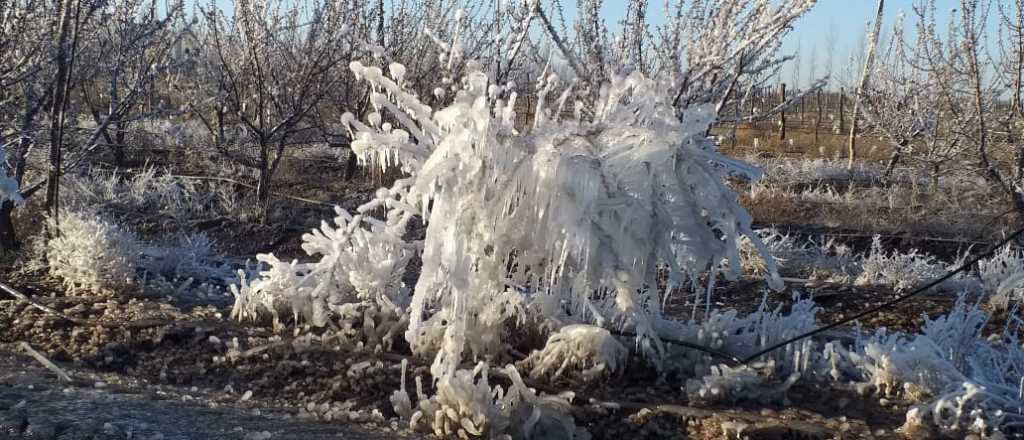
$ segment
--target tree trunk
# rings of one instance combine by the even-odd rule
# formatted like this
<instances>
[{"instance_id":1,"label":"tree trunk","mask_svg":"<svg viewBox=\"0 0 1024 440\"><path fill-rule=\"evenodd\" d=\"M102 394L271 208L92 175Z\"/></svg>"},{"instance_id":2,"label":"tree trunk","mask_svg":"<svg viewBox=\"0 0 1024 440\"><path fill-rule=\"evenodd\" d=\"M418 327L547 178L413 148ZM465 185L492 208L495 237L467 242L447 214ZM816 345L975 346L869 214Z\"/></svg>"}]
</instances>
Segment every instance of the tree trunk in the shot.
<instances>
[{"instance_id":1,"label":"tree trunk","mask_svg":"<svg viewBox=\"0 0 1024 440\"><path fill-rule=\"evenodd\" d=\"M0 250L8 251L15 250L19 247L13 222L14 203L10 201L4 201L0 206Z\"/></svg>"},{"instance_id":2,"label":"tree trunk","mask_svg":"<svg viewBox=\"0 0 1024 440\"><path fill-rule=\"evenodd\" d=\"M821 93L820 88L816 93L816 115L814 123L814 140L815 144L819 144L819 128L821 123L822 115L822 104Z\"/></svg>"},{"instance_id":3,"label":"tree trunk","mask_svg":"<svg viewBox=\"0 0 1024 440\"><path fill-rule=\"evenodd\" d=\"M121 168L125 166L126 155L125 152L125 143L126 131L123 123L119 121L115 125L115 133L113 149L114 155L114 163L116 167Z\"/></svg>"},{"instance_id":4,"label":"tree trunk","mask_svg":"<svg viewBox=\"0 0 1024 440\"><path fill-rule=\"evenodd\" d=\"M63 123L65 119L66 101L67 93L70 86L70 63L71 59L70 42L71 12L72 0L67 0L60 3L60 19L57 40L58 51L56 59L57 67L55 88L53 86L50 114L50 140L49 163L45 205L56 223L59 209L59 181L61 169L61 161L63 129Z\"/></svg>"},{"instance_id":5,"label":"tree trunk","mask_svg":"<svg viewBox=\"0 0 1024 440\"><path fill-rule=\"evenodd\" d=\"M878 37L880 33L884 7L884 0L878 0L876 14L872 32L869 37L866 58L864 68L856 93L848 140L848 160L847 169L852 171L856 157L856 141L855 134L857 127L857 123L860 100L860 96L867 87L874 60Z\"/></svg>"},{"instance_id":6,"label":"tree trunk","mask_svg":"<svg viewBox=\"0 0 1024 440\"><path fill-rule=\"evenodd\" d=\"M839 110L838 114L839 120L839 131L844 133L845 129L845 89L841 87L839 98Z\"/></svg>"},{"instance_id":7,"label":"tree trunk","mask_svg":"<svg viewBox=\"0 0 1024 440\"><path fill-rule=\"evenodd\" d=\"M110 85L110 105L108 111L109 117L114 118L112 125L115 131L112 148L114 155L114 165L118 168L123 168L125 159L124 144L124 128L119 116L115 116L119 110L120 104L120 98L118 78L118 74L114 73L111 78Z\"/></svg>"},{"instance_id":8,"label":"tree trunk","mask_svg":"<svg viewBox=\"0 0 1024 440\"><path fill-rule=\"evenodd\" d=\"M347 158L344 174L344 179L349 182L355 175L355 173L358 168L358 162L357 157L354 153L350 151Z\"/></svg>"},{"instance_id":9,"label":"tree trunk","mask_svg":"<svg viewBox=\"0 0 1024 440\"><path fill-rule=\"evenodd\" d=\"M264 162L259 171L259 176L257 186L257 213L259 224L266 224L268 220L269 207L271 192L271 171L269 166L269 162Z\"/></svg>"},{"instance_id":10,"label":"tree trunk","mask_svg":"<svg viewBox=\"0 0 1024 440\"><path fill-rule=\"evenodd\" d=\"M802 98L800 99L799 108L799 113L800 111L799 119L801 124L799 125L803 126L803 121L804 123L806 109L805 104L806 104L805 100ZM799 89L793 93L797 94L799 93Z\"/></svg>"},{"instance_id":11,"label":"tree trunk","mask_svg":"<svg viewBox=\"0 0 1024 440\"><path fill-rule=\"evenodd\" d=\"M895 147L893 151L887 164L883 174L883 178L888 179L891 175L898 163L901 158L903 150L909 142L899 142Z\"/></svg>"},{"instance_id":12,"label":"tree trunk","mask_svg":"<svg viewBox=\"0 0 1024 440\"><path fill-rule=\"evenodd\" d=\"M379 0L377 4L377 44L382 48L386 48L385 39L385 9L384 0Z\"/></svg>"},{"instance_id":13,"label":"tree trunk","mask_svg":"<svg viewBox=\"0 0 1024 440\"><path fill-rule=\"evenodd\" d=\"M779 112L779 120L780 134L779 139L783 142L786 138L786 113L784 109ZM780 93L781 103L784 103L786 99L786 84L781 82L780 87Z\"/></svg>"}]
</instances>

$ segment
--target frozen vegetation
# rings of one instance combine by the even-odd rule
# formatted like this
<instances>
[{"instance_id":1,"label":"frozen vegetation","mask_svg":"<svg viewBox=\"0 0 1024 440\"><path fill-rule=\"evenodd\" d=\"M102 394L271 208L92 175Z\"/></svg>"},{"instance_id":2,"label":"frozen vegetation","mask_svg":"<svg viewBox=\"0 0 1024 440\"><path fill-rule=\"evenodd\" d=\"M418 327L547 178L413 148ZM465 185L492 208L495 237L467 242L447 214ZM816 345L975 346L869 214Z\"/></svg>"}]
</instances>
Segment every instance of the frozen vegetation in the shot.
<instances>
[{"instance_id":1,"label":"frozen vegetation","mask_svg":"<svg viewBox=\"0 0 1024 440\"><path fill-rule=\"evenodd\" d=\"M237 289L235 313L238 318L291 315L319 326L355 307L393 315L384 337L395 337L399 325L416 355L435 358L430 372L437 394L425 396L417 376L417 404L403 386L392 399L399 414L409 417L411 427L443 435L511 435L517 438L563 438L574 431L563 396L539 396L523 384L515 366L493 367L516 330L531 327L549 335L546 346L530 355L525 364L534 378L574 375L589 381L614 372L623 364L628 348L669 377L676 377L692 403L714 404L741 401L784 401L786 390L799 381L818 381L879 397L907 396L921 402L907 413L906 432L976 433L990 435L1021 422L1019 382L1022 354L1013 320L1001 337L985 339L981 333L988 316L963 295L949 315L929 320L919 335L873 333L858 335L854 344L806 339L765 355L749 365L732 365L665 341L688 341L739 357L815 328L817 306L801 299L786 314L765 304L751 316L707 308L704 319L683 321L663 315L659 306L675 288L701 286L702 275L736 277L744 266L763 275L771 287L781 287L773 254L784 267L805 264L857 283L882 284L904 291L951 268L924 254L887 252L877 243L863 256L836 245L807 246L773 231L754 233L749 216L725 184L726 176L739 174L753 180L761 174L756 168L718 155L703 133L715 114L708 107L695 107L677 118L657 91L657 81L635 74L616 78L603 88L591 118L558 117L568 95L563 94L554 108L540 107L530 130L523 134L512 127L515 94L502 101L502 89L481 72L468 72L451 105L434 111L403 88L402 67L393 64L388 72L356 62L350 68L373 86L372 111L364 123L346 116L359 158L372 166L399 165L409 174L351 214L339 210L333 226L327 224L303 238L310 262L283 262L267 254L259 257L267 269ZM1022 269L1019 254L1007 251L982 263L980 272L951 281L943 289L979 291L1006 304ZM414 254L423 260L415 287L401 283L406 264ZM426 224L425 239L408 243L403 239L414 216ZM489 383L490 368L501 372L514 384L507 390ZM559 78L551 73L540 83L541 97L556 89ZM613 336L609 331L634 335L631 342ZM385 112L402 124L382 123Z\"/></svg>"},{"instance_id":2,"label":"frozen vegetation","mask_svg":"<svg viewBox=\"0 0 1024 440\"><path fill-rule=\"evenodd\" d=\"M947 231L946 243L994 241L1007 201L1024 214L1024 155L1015 156L1016 174L1005 173L1011 154L989 154L990 145L1011 146L1024 118L1020 96L1024 44L997 52L1018 64L979 59L978 2L963 0L947 41L935 35L935 2L917 1L919 41L911 46L899 28L873 68L879 26L870 36L855 101L847 159L780 158L771 150L732 158L719 150L712 132L779 118L785 151L786 112L822 91L826 80L813 78L765 109L746 100L768 94L790 56L780 53L784 37L815 0L719 0L667 3L665 24L646 24L647 1L629 1L619 33L607 30L600 1L579 0L571 34L558 1L484 2L349 2L239 0L231 13L210 5L189 16L178 1L161 10L126 0L95 6L109 27L69 21L71 0L48 4L64 18L37 16L36 0L0 2L0 243L20 274L53 276L76 305L65 308L93 318L121 305L115 299L88 309L89 294L189 302L197 316L223 326L144 327L123 345L170 341L201 353L198 372L237 367L223 393L231 396L277 348L302 356L275 364L269 375L327 391L283 385L303 397L338 398L341 386L288 375L314 368L313 350L344 349L380 357L330 366L352 391L385 382L385 359L401 367L401 385L382 394L408 430L455 438L588 439L591 435L576 418L586 406L621 409L621 403L585 399L588 391L641 370L690 407L790 406L792 393L805 387L884 401L912 402L900 432L910 438L973 436L995 440L1024 432L1024 349L1019 306L1024 298L1024 249L1008 245L925 293L948 300L949 308L908 333L854 324L802 338L829 320L801 284L845 285L875 292L883 303L959 268L981 249L962 245L954 258L886 247L882 237L902 222L911 233ZM106 344L89 362L130 372L110 338L116 324L69 336ZM382 411L333 402L305 406L302 413L384 423ZM891 143L889 165L857 159L853 142L859 122L864 135ZM749 314L715 300L723 284L764 298ZM1024 2L1017 1L1016 16L1001 8L1001 32L1024 43ZM798 228L836 230L853 224L871 244L860 247ZM246 348L211 333L255 330L266 345ZM76 76L75 59L110 57L83 71L103 78L98 82ZM128 165L132 143L156 145L142 164ZM344 180L314 174L346 161ZM32 303L39 310L75 324L89 322ZM986 115L1009 108L998 129L986 124ZM11 328L49 329L17 318ZM16 239L14 224L31 230L22 244ZM241 259L219 247L242 243ZM970 84L973 91L940 90L948 84ZM1016 84L1016 94L1000 92L998 81ZM173 367L167 361L156 369L162 381ZM285 168L292 174L292 189L280 184ZM768 299L793 292L784 305ZM721 429L743 431L735 421Z\"/></svg>"}]
</instances>

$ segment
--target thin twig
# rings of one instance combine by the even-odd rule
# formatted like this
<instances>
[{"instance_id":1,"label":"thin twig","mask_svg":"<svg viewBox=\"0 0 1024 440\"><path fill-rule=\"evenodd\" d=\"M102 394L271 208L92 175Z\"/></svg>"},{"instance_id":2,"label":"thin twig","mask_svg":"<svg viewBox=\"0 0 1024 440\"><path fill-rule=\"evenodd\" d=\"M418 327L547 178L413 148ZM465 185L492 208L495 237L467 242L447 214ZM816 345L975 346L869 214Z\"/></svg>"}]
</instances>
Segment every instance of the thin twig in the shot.
<instances>
[{"instance_id":1,"label":"thin twig","mask_svg":"<svg viewBox=\"0 0 1024 440\"><path fill-rule=\"evenodd\" d=\"M253 190L257 190L256 186L238 181L234 179L224 177L210 176L176 175L170 175L171 177L196 180L219 181L229 183L248 188ZM335 204L284 194L276 192L270 192L273 196L311 204L330 207L332 208L336 206Z\"/></svg>"},{"instance_id":2,"label":"thin twig","mask_svg":"<svg viewBox=\"0 0 1024 440\"><path fill-rule=\"evenodd\" d=\"M136 320L123 323L89 320L71 317L58 310L35 301L7 284L0 282L0 290L15 298L25 302L34 308L80 326L96 326L114 329L142 329L165 326L174 322L169 320L159 319L148 319Z\"/></svg>"},{"instance_id":3,"label":"thin twig","mask_svg":"<svg viewBox=\"0 0 1024 440\"><path fill-rule=\"evenodd\" d=\"M33 348L26 342L20 342L18 347L27 354L32 357L46 368L55 373L60 380L64 382L73 382L72 378L65 372L42 354Z\"/></svg>"}]
</instances>

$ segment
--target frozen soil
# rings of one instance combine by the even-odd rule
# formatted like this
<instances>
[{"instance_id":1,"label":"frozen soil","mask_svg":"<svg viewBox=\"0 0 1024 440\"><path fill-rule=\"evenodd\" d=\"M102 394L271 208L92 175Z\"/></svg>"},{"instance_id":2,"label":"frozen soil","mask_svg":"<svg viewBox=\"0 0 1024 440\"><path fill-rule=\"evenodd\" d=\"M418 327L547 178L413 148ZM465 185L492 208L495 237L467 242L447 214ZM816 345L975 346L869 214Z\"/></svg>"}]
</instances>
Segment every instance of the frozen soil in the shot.
<instances>
[{"instance_id":1,"label":"frozen soil","mask_svg":"<svg viewBox=\"0 0 1024 440\"><path fill-rule=\"evenodd\" d=\"M167 386L155 386L123 375L111 374L65 365L65 370L77 379L71 384L57 382L52 374L24 355L0 350L0 438L77 439L244 439L339 439L367 440L406 437L387 427L350 424L336 424L299 420L288 413L271 408L261 409L219 403L201 390Z\"/></svg>"},{"instance_id":2,"label":"frozen soil","mask_svg":"<svg viewBox=\"0 0 1024 440\"><path fill-rule=\"evenodd\" d=\"M237 323L226 319L230 312L227 300L202 303L122 294L84 297L66 295L59 285L41 276L9 281L23 293L74 318L124 324L113 328L77 325L7 297L0 297L0 419L28 418L28 426L48 424L71 438L86 438L89 429L114 431L114 438L126 438L129 429L135 438L267 438L329 438L363 439L416 438L395 416L387 397L400 386L400 359L410 359L412 374L428 377L427 363L406 357L407 347L393 347L391 352L375 352L328 343L295 343L292 328L275 334L269 325ZM679 379L659 380L655 372L637 364L626 375L598 385L583 386L570 383L530 383L541 391L576 390L574 417L597 439L648 438L707 439L724 438L740 426L749 439L902 438L897 432L909 403L884 401L841 390L799 385L789 392L785 401L768 404L741 402L725 408L689 407ZM875 289L840 290L830 301L826 285L813 292L823 303L823 323L892 295ZM915 302L909 309L881 315L866 325L908 329L918 324L908 316L943 313L951 302L937 298ZM761 299L760 287L749 280L725 284L716 299L745 308L753 309ZM26 342L66 370L75 380L68 385L30 358L18 353L18 342ZM785 301L790 292L781 292L774 299Z\"/></svg>"}]
</instances>

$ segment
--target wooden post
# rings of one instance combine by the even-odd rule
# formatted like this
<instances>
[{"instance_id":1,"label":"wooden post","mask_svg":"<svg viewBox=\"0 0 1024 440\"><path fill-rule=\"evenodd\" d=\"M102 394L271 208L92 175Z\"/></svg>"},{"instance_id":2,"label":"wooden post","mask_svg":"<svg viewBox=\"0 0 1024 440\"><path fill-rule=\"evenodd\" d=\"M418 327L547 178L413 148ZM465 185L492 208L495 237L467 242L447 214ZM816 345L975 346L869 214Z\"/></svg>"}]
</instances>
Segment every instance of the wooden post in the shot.
<instances>
[{"instance_id":1,"label":"wooden post","mask_svg":"<svg viewBox=\"0 0 1024 440\"><path fill-rule=\"evenodd\" d=\"M786 137L786 115L784 109L779 112L780 140L784 141ZM780 87L780 105L785 103L786 97L786 84L781 82Z\"/></svg>"},{"instance_id":2,"label":"wooden post","mask_svg":"<svg viewBox=\"0 0 1024 440\"><path fill-rule=\"evenodd\" d=\"M820 88L816 93L816 115L814 123L814 139L816 145L819 141L819 129L822 117L822 98Z\"/></svg>"},{"instance_id":3,"label":"wooden post","mask_svg":"<svg viewBox=\"0 0 1024 440\"><path fill-rule=\"evenodd\" d=\"M840 91L839 100L839 109L838 113L839 121L839 128L840 132L846 131L845 130L845 89L841 87Z\"/></svg>"},{"instance_id":4,"label":"wooden post","mask_svg":"<svg viewBox=\"0 0 1024 440\"><path fill-rule=\"evenodd\" d=\"M805 106L805 101L802 97L800 100L799 112L800 110L800 118L801 126L804 121L806 109ZM799 91L794 92L799 94Z\"/></svg>"}]
</instances>

